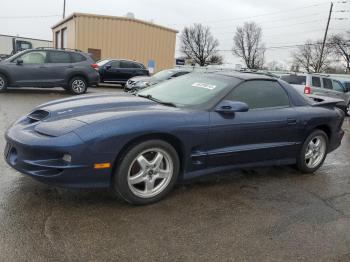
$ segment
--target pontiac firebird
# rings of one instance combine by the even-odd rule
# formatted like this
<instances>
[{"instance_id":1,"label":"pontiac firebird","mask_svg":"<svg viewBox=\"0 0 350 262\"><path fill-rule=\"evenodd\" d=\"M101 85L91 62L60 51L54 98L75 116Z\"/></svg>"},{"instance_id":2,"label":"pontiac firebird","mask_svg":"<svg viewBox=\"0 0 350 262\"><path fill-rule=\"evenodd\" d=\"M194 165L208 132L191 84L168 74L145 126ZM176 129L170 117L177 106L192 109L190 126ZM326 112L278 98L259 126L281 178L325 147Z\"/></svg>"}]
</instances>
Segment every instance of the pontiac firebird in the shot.
<instances>
[{"instance_id":1,"label":"pontiac firebird","mask_svg":"<svg viewBox=\"0 0 350 262\"><path fill-rule=\"evenodd\" d=\"M344 134L341 128L345 114L335 107L337 100L316 102L299 94L287 83L267 76L248 73L226 72L210 72L208 73L193 73L153 86L133 95L96 94L53 101L37 107L29 114L18 120L6 133L7 145L5 151L5 158L8 164L20 172L46 183L58 186L82 188L91 187L111 187L123 199L133 204L148 204L162 199L179 180L186 180L212 173L224 172L234 169L273 165L294 165L302 172L313 172L321 166L327 154L338 147Z\"/></svg>"}]
</instances>

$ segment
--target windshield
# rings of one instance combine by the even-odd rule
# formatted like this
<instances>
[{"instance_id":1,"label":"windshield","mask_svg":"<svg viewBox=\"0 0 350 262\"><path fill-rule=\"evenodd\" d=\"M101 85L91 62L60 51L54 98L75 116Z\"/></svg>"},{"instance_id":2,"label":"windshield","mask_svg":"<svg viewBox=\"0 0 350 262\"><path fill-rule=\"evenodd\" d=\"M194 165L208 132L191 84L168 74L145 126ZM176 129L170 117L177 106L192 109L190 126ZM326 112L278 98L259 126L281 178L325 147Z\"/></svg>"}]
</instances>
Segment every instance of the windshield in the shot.
<instances>
[{"instance_id":1,"label":"windshield","mask_svg":"<svg viewBox=\"0 0 350 262\"><path fill-rule=\"evenodd\" d=\"M143 90L137 94L141 96L150 96L159 101L175 104L177 106L190 107L194 107L209 103L212 100L217 96L225 89L229 86L236 85L240 81L237 79L232 77L228 77L211 74L192 73L184 76L160 83L156 85Z\"/></svg>"},{"instance_id":2,"label":"windshield","mask_svg":"<svg viewBox=\"0 0 350 262\"><path fill-rule=\"evenodd\" d=\"M173 73L173 71L171 70L164 70L162 71L161 71L153 75L153 79L154 78L158 80L165 80L169 78Z\"/></svg>"}]
</instances>

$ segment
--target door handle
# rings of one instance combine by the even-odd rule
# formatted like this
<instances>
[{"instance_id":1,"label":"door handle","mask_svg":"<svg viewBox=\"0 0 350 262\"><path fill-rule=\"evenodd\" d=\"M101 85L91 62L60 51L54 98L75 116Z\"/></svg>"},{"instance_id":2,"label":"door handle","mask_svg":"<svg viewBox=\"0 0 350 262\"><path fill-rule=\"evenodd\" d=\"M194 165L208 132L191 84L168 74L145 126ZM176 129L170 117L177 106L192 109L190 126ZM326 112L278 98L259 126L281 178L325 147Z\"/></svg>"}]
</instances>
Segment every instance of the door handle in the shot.
<instances>
[{"instance_id":1,"label":"door handle","mask_svg":"<svg viewBox=\"0 0 350 262\"><path fill-rule=\"evenodd\" d=\"M297 123L297 119L293 118L287 118L287 124L289 125L293 125Z\"/></svg>"},{"instance_id":2,"label":"door handle","mask_svg":"<svg viewBox=\"0 0 350 262\"><path fill-rule=\"evenodd\" d=\"M73 65L69 65L69 66L66 67L68 68L73 68L74 66Z\"/></svg>"}]
</instances>

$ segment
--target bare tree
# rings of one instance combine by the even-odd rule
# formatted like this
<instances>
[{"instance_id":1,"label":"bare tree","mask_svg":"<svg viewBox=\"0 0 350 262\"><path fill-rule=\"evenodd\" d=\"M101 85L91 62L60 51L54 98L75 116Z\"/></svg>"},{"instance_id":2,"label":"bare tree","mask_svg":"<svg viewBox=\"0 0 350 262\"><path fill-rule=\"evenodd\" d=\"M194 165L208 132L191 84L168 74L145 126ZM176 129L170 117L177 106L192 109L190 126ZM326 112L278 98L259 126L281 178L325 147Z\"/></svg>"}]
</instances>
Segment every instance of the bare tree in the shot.
<instances>
[{"instance_id":1,"label":"bare tree","mask_svg":"<svg viewBox=\"0 0 350 262\"><path fill-rule=\"evenodd\" d=\"M303 68L308 72L319 72L323 71L328 67L330 63L329 58L331 51L329 45L326 45L323 52L322 58L320 59L321 54L322 42L320 41L315 41L307 40L304 45L298 46L297 50L292 53L293 61L295 65L299 65L302 69Z\"/></svg>"},{"instance_id":2,"label":"bare tree","mask_svg":"<svg viewBox=\"0 0 350 262\"><path fill-rule=\"evenodd\" d=\"M181 52L193 60L201 66L205 66L208 62L209 58L217 53L217 48L219 44L218 40L214 38L210 31L210 27L206 27L201 24L195 24L190 27L185 27L182 32L180 37L181 41Z\"/></svg>"},{"instance_id":3,"label":"bare tree","mask_svg":"<svg viewBox=\"0 0 350 262\"><path fill-rule=\"evenodd\" d=\"M208 62L209 64L222 65L224 61L223 56L219 55L213 55L209 58Z\"/></svg>"},{"instance_id":4,"label":"bare tree","mask_svg":"<svg viewBox=\"0 0 350 262\"><path fill-rule=\"evenodd\" d=\"M262 30L260 26L254 22L249 22L251 23L246 22L242 27L237 27L233 40L234 41L234 45L232 50L233 54L243 59L248 69L257 69L261 68L264 64L264 55L266 50L264 46L261 42L262 34Z\"/></svg>"},{"instance_id":5,"label":"bare tree","mask_svg":"<svg viewBox=\"0 0 350 262\"><path fill-rule=\"evenodd\" d=\"M329 42L330 47L331 45L332 50L337 57L341 57L345 62L346 68L346 72L349 73L350 71L350 31L348 31L345 35L343 34L336 34L331 36Z\"/></svg>"}]
</instances>

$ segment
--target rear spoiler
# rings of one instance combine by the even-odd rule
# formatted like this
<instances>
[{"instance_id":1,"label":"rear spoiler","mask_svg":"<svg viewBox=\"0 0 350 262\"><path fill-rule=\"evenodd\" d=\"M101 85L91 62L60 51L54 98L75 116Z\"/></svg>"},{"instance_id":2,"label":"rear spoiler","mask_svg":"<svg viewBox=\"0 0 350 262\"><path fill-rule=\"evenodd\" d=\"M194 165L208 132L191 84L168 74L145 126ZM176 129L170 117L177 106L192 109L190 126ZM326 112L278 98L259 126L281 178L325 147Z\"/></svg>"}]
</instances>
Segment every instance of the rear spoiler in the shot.
<instances>
[{"instance_id":1,"label":"rear spoiler","mask_svg":"<svg viewBox=\"0 0 350 262\"><path fill-rule=\"evenodd\" d=\"M331 107L335 107L338 103L343 102L345 101L341 99L339 99L331 98L323 96L315 95L308 95L307 97L311 99L314 103L312 103L312 106L320 106Z\"/></svg>"}]
</instances>

